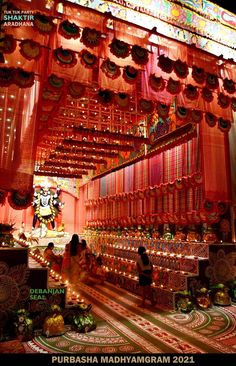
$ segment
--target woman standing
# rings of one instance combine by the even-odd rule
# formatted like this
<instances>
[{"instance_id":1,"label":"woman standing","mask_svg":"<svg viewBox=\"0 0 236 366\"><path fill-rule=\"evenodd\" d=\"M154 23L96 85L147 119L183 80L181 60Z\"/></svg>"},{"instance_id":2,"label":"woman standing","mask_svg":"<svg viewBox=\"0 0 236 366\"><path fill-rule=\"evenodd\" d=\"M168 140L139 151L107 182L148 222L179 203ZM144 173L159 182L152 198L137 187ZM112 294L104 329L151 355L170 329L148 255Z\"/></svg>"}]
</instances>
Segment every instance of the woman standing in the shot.
<instances>
[{"instance_id":1,"label":"woman standing","mask_svg":"<svg viewBox=\"0 0 236 366\"><path fill-rule=\"evenodd\" d=\"M153 270L153 266L146 252L146 251L145 247L141 246L138 249L138 253L139 257L136 263L138 274L139 272L139 284L142 288L142 302L139 307L145 307L145 301L146 299L150 299L152 306L153 304L154 307L155 303L151 286L152 282L153 282L152 277Z\"/></svg>"},{"instance_id":2,"label":"woman standing","mask_svg":"<svg viewBox=\"0 0 236 366\"><path fill-rule=\"evenodd\" d=\"M79 245L79 237L77 234L73 234L71 239L69 243L65 245L65 251L63 257L62 265L62 269L61 273L64 280L71 280L72 274L75 278L74 273L76 272L77 268L76 264L73 262L76 262L75 258L72 259L73 256L74 258L77 254ZM72 268L73 265L73 270Z\"/></svg>"}]
</instances>

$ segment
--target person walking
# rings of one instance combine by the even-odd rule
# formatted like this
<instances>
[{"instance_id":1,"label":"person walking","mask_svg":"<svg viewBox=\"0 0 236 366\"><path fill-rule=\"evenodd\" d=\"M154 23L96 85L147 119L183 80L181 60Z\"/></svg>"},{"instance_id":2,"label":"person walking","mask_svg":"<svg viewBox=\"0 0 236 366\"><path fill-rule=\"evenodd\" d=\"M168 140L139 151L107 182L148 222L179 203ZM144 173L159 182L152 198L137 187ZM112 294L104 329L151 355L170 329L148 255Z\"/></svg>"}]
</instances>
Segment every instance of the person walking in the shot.
<instances>
[{"instance_id":1,"label":"person walking","mask_svg":"<svg viewBox=\"0 0 236 366\"><path fill-rule=\"evenodd\" d=\"M156 302L155 302L151 285L153 281L152 277L153 271L153 266L146 252L146 251L145 247L141 246L138 249L138 254L139 256L137 260L136 265L139 276L139 284L142 288L142 303L138 306L143 307L145 307L145 302L148 298L151 302L152 306L154 306Z\"/></svg>"}]
</instances>

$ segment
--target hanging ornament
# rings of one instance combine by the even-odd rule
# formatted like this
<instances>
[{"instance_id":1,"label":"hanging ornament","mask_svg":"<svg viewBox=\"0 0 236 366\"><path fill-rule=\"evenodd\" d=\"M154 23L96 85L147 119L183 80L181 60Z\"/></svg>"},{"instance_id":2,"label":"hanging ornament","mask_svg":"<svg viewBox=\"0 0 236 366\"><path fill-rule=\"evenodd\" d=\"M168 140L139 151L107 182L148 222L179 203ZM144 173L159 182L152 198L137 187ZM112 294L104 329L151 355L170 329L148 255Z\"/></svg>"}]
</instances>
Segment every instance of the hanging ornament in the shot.
<instances>
[{"instance_id":1,"label":"hanging ornament","mask_svg":"<svg viewBox=\"0 0 236 366\"><path fill-rule=\"evenodd\" d=\"M76 99L80 98L84 95L85 91L85 86L78 82L71 82L68 86L68 94L72 97Z\"/></svg>"},{"instance_id":2,"label":"hanging ornament","mask_svg":"<svg viewBox=\"0 0 236 366\"><path fill-rule=\"evenodd\" d=\"M0 86L3 87L7 87L14 83L14 68L0 67Z\"/></svg>"},{"instance_id":3,"label":"hanging ornament","mask_svg":"<svg viewBox=\"0 0 236 366\"><path fill-rule=\"evenodd\" d=\"M31 87L34 83L34 74L33 72L29 72L25 71L24 70L20 68L16 68L14 71L14 83L20 87L20 88L24 88Z\"/></svg>"},{"instance_id":4,"label":"hanging ornament","mask_svg":"<svg viewBox=\"0 0 236 366\"><path fill-rule=\"evenodd\" d=\"M109 59L104 60L101 65L101 69L105 74L108 77L112 79L115 79L119 77L121 73L120 68L119 66L118 66L108 58Z\"/></svg>"},{"instance_id":5,"label":"hanging ornament","mask_svg":"<svg viewBox=\"0 0 236 366\"><path fill-rule=\"evenodd\" d=\"M8 199L8 201L11 207L17 210L25 209L30 206L31 206L33 197L33 195L32 191L18 191L14 190L9 194Z\"/></svg>"},{"instance_id":6,"label":"hanging ornament","mask_svg":"<svg viewBox=\"0 0 236 366\"><path fill-rule=\"evenodd\" d=\"M124 58L128 57L130 52L130 48L129 44L126 43L115 38L114 37L110 45L109 46L111 53L115 55L116 57L120 58Z\"/></svg>"},{"instance_id":7,"label":"hanging ornament","mask_svg":"<svg viewBox=\"0 0 236 366\"><path fill-rule=\"evenodd\" d=\"M64 37L64 38L69 39L78 39L80 35L80 29L76 24L72 23L67 20L66 20L62 22L61 22L58 29L58 33Z\"/></svg>"},{"instance_id":8,"label":"hanging ornament","mask_svg":"<svg viewBox=\"0 0 236 366\"><path fill-rule=\"evenodd\" d=\"M228 206L226 202L219 201L218 203L217 201L217 210L220 215L224 215L226 212L228 208Z\"/></svg>"},{"instance_id":9,"label":"hanging ornament","mask_svg":"<svg viewBox=\"0 0 236 366\"><path fill-rule=\"evenodd\" d=\"M119 107L120 108L124 110L127 110L129 108L130 100L130 96L126 93L125 93L120 92L115 94L114 99L116 103Z\"/></svg>"},{"instance_id":10,"label":"hanging ornament","mask_svg":"<svg viewBox=\"0 0 236 366\"><path fill-rule=\"evenodd\" d=\"M149 84L152 89L157 92L163 91L165 87L165 82L163 78L161 77L156 77L155 74L151 74L149 78Z\"/></svg>"},{"instance_id":11,"label":"hanging ornament","mask_svg":"<svg viewBox=\"0 0 236 366\"><path fill-rule=\"evenodd\" d=\"M210 127L214 127L215 126L217 121L217 117L213 114L209 112L206 112L205 115L205 119L207 123Z\"/></svg>"},{"instance_id":12,"label":"hanging ornament","mask_svg":"<svg viewBox=\"0 0 236 366\"><path fill-rule=\"evenodd\" d=\"M218 105L220 105L220 107L225 109L229 107L230 103L231 100L229 96L222 93L219 93L218 96Z\"/></svg>"},{"instance_id":13,"label":"hanging ornament","mask_svg":"<svg viewBox=\"0 0 236 366\"><path fill-rule=\"evenodd\" d=\"M20 42L19 46L20 48L20 52L24 58L25 58L30 61L31 60L36 60L40 58L41 54L41 47L39 43L34 41L30 39L28 39Z\"/></svg>"},{"instance_id":14,"label":"hanging ornament","mask_svg":"<svg viewBox=\"0 0 236 366\"><path fill-rule=\"evenodd\" d=\"M199 110L191 110L190 115L190 119L193 121L191 122L198 123L202 120L203 116L203 112Z\"/></svg>"},{"instance_id":15,"label":"hanging ornament","mask_svg":"<svg viewBox=\"0 0 236 366\"><path fill-rule=\"evenodd\" d=\"M170 105L166 105L158 101L156 105L156 109L158 114L161 118L165 118L169 115Z\"/></svg>"},{"instance_id":16,"label":"hanging ornament","mask_svg":"<svg viewBox=\"0 0 236 366\"><path fill-rule=\"evenodd\" d=\"M48 82L51 88L56 89L56 90L61 89L64 85L64 79L56 76L55 74L51 74L48 78Z\"/></svg>"},{"instance_id":17,"label":"hanging ornament","mask_svg":"<svg viewBox=\"0 0 236 366\"><path fill-rule=\"evenodd\" d=\"M202 90L202 97L205 101L209 103L213 101L214 97L212 91L207 87L203 87Z\"/></svg>"},{"instance_id":18,"label":"hanging ornament","mask_svg":"<svg viewBox=\"0 0 236 366\"><path fill-rule=\"evenodd\" d=\"M145 65L147 64L149 59L148 50L137 45L133 45L131 51L131 56L134 62L139 65Z\"/></svg>"},{"instance_id":19,"label":"hanging ornament","mask_svg":"<svg viewBox=\"0 0 236 366\"><path fill-rule=\"evenodd\" d=\"M189 112L187 108L183 107L177 107L176 111L176 115L178 119L185 120L188 118Z\"/></svg>"},{"instance_id":20,"label":"hanging ornament","mask_svg":"<svg viewBox=\"0 0 236 366\"><path fill-rule=\"evenodd\" d=\"M0 40L0 52L4 53L5 54L9 54L14 52L16 48L16 42L12 35L8 34L5 34Z\"/></svg>"},{"instance_id":21,"label":"hanging ornament","mask_svg":"<svg viewBox=\"0 0 236 366\"><path fill-rule=\"evenodd\" d=\"M97 67L98 63L98 57L86 50L82 50L80 53L81 61L82 65L83 65L87 68L93 68Z\"/></svg>"},{"instance_id":22,"label":"hanging ornament","mask_svg":"<svg viewBox=\"0 0 236 366\"><path fill-rule=\"evenodd\" d=\"M236 98L234 97L232 97L231 102L231 107L234 112L236 112Z\"/></svg>"},{"instance_id":23,"label":"hanging ornament","mask_svg":"<svg viewBox=\"0 0 236 366\"><path fill-rule=\"evenodd\" d=\"M228 132L230 130L231 126L231 121L223 119L221 116L218 120L218 128L223 132Z\"/></svg>"},{"instance_id":24,"label":"hanging ornament","mask_svg":"<svg viewBox=\"0 0 236 366\"><path fill-rule=\"evenodd\" d=\"M154 109L154 104L151 100L147 100L142 98L142 99L139 100L138 105L140 113L146 114L150 114L153 113Z\"/></svg>"},{"instance_id":25,"label":"hanging ornament","mask_svg":"<svg viewBox=\"0 0 236 366\"><path fill-rule=\"evenodd\" d=\"M179 94L181 90L181 86L180 81L176 80L171 79L173 78L169 78L169 80L168 80L166 89L170 94L174 95Z\"/></svg>"},{"instance_id":26,"label":"hanging ornament","mask_svg":"<svg viewBox=\"0 0 236 366\"><path fill-rule=\"evenodd\" d=\"M98 99L100 103L104 105L108 105L112 103L114 95L115 94L111 91L107 89L103 90L101 88L98 92Z\"/></svg>"},{"instance_id":27,"label":"hanging ornament","mask_svg":"<svg viewBox=\"0 0 236 366\"><path fill-rule=\"evenodd\" d=\"M208 87L210 89L215 89L219 87L219 81L217 75L209 73L207 73L206 78L206 87Z\"/></svg>"},{"instance_id":28,"label":"hanging ornament","mask_svg":"<svg viewBox=\"0 0 236 366\"><path fill-rule=\"evenodd\" d=\"M127 83L128 82L130 84L134 84L137 80L139 74L139 70L138 70L133 67L128 65L129 66L126 66L123 70L123 77Z\"/></svg>"},{"instance_id":29,"label":"hanging ornament","mask_svg":"<svg viewBox=\"0 0 236 366\"><path fill-rule=\"evenodd\" d=\"M52 18L38 12L37 11L35 15L34 13L34 25L39 32L44 35L46 34L50 34L55 28L57 26L53 23Z\"/></svg>"},{"instance_id":30,"label":"hanging ornament","mask_svg":"<svg viewBox=\"0 0 236 366\"><path fill-rule=\"evenodd\" d=\"M171 73L173 70L174 65L174 61L164 55L160 55L158 61L158 65L162 70L163 71L167 73Z\"/></svg>"},{"instance_id":31,"label":"hanging ornament","mask_svg":"<svg viewBox=\"0 0 236 366\"><path fill-rule=\"evenodd\" d=\"M53 54L54 58L59 65L66 68L70 68L75 66L77 62L77 60L73 51L68 49L63 49L61 46L53 51Z\"/></svg>"},{"instance_id":32,"label":"hanging ornament","mask_svg":"<svg viewBox=\"0 0 236 366\"><path fill-rule=\"evenodd\" d=\"M183 92L183 93L186 97L187 98L190 100L196 100L198 98L199 94L197 87L194 86L190 84L187 84Z\"/></svg>"},{"instance_id":33,"label":"hanging ornament","mask_svg":"<svg viewBox=\"0 0 236 366\"><path fill-rule=\"evenodd\" d=\"M99 46L101 39L101 32L91 28L87 27L85 27L82 32L82 37L81 35L80 42L81 42L87 47L93 48Z\"/></svg>"},{"instance_id":34,"label":"hanging ornament","mask_svg":"<svg viewBox=\"0 0 236 366\"><path fill-rule=\"evenodd\" d=\"M223 86L226 91L230 94L236 93L234 92L236 91L235 82L233 80L226 78L223 81Z\"/></svg>"},{"instance_id":35,"label":"hanging ornament","mask_svg":"<svg viewBox=\"0 0 236 366\"><path fill-rule=\"evenodd\" d=\"M203 84L204 83L206 78L206 74L203 68L200 68L194 65L193 64L192 71L192 76L195 81L199 84Z\"/></svg>"},{"instance_id":36,"label":"hanging ornament","mask_svg":"<svg viewBox=\"0 0 236 366\"><path fill-rule=\"evenodd\" d=\"M188 74L188 67L186 63L187 62L183 62L179 59L175 61L173 65L174 70L176 74L179 78L186 78Z\"/></svg>"}]
</instances>

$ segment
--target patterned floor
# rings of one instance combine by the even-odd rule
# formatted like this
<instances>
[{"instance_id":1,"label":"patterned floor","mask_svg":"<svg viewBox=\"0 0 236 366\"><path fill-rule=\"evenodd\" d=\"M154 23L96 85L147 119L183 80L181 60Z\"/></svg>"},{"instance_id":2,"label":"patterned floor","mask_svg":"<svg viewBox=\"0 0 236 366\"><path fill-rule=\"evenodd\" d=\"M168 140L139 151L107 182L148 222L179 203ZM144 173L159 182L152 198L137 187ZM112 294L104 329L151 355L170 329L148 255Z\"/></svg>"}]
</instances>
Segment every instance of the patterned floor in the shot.
<instances>
[{"instance_id":1,"label":"patterned floor","mask_svg":"<svg viewBox=\"0 0 236 366\"><path fill-rule=\"evenodd\" d=\"M177 312L165 311L156 307L139 308L137 304L141 301L137 296L109 283L103 285L93 282L89 285L80 285L79 290L84 299L93 305L93 313L97 321L97 329L86 334L80 334L70 331L59 337L46 338L38 335L34 340L24 344L25 352L30 353L126 353L236 353L236 306L224 307L214 307L206 312L200 311L194 311L189 314L184 314Z\"/></svg>"}]
</instances>

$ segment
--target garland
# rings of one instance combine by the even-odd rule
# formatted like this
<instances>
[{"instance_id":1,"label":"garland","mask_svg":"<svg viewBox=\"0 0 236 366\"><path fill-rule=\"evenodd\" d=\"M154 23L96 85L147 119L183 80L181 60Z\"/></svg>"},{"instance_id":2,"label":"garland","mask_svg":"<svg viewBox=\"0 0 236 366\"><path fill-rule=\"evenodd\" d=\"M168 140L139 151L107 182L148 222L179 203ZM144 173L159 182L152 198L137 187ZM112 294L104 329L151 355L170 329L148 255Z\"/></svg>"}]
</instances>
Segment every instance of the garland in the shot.
<instances>
[{"instance_id":1,"label":"garland","mask_svg":"<svg viewBox=\"0 0 236 366\"><path fill-rule=\"evenodd\" d=\"M82 65L89 69L94 68L96 67L98 63L98 59L96 55L93 54L86 50L82 50L80 53L81 61Z\"/></svg>"},{"instance_id":2,"label":"garland","mask_svg":"<svg viewBox=\"0 0 236 366\"><path fill-rule=\"evenodd\" d=\"M5 34L3 38L1 38L0 43L0 52L7 54L13 53L15 51L16 47L16 42L12 35L8 34Z\"/></svg>"},{"instance_id":3,"label":"garland","mask_svg":"<svg viewBox=\"0 0 236 366\"><path fill-rule=\"evenodd\" d=\"M46 34L50 34L55 28L57 26L53 23L52 19L54 19L38 12L37 11L35 15L34 13L34 26L38 31L40 33L44 35Z\"/></svg>"},{"instance_id":4,"label":"garland","mask_svg":"<svg viewBox=\"0 0 236 366\"><path fill-rule=\"evenodd\" d=\"M20 48L20 52L24 58L25 58L30 61L31 60L36 60L40 58L42 53L41 50L41 45L37 42L34 41L30 39L28 39L20 42L19 46Z\"/></svg>"},{"instance_id":5,"label":"garland","mask_svg":"<svg viewBox=\"0 0 236 366\"><path fill-rule=\"evenodd\" d=\"M127 65L129 66L126 66L123 70L123 77L127 83L132 84L134 84L137 80L139 74L139 70L135 69L134 67Z\"/></svg>"},{"instance_id":6,"label":"garland","mask_svg":"<svg viewBox=\"0 0 236 366\"><path fill-rule=\"evenodd\" d=\"M149 84L151 88L155 91L159 92L164 90L165 86L165 82L163 78L161 77L156 77L155 74L151 74L149 78Z\"/></svg>"},{"instance_id":7,"label":"garland","mask_svg":"<svg viewBox=\"0 0 236 366\"><path fill-rule=\"evenodd\" d=\"M32 192L23 191L19 191L13 190L11 194L8 197L8 201L11 207L17 210L25 209L31 205L32 199Z\"/></svg>"},{"instance_id":8,"label":"garland","mask_svg":"<svg viewBox=\"0 0 236 366\"><path fill-rule=\"evenodd\" d=\"M85 27L82 32L82 37L81 35L80 42L81 42L87 47L93 48L98 46L100 45L101 37L101 32L91 28L87 27Z\"/></svg>"},{"instance_id":9,"label":"garland","mask_svg":"<svg viewBox=\"0 0 236 366\"><path fill-rule=\"evenodd\" d=\"M68 49L63 49L61 46L53 51L53 56L55 60L59 65L63 67L70 68L75 66L77 62L77 60L74 52Z\"/></svg>"},{"instance_id":10,"label":"garland","mask_svg":"<svg viewBox=\"0 0 236 366\"><path fill-rule=\"evenodd\" d=\"M76 24L72 23L67 20L61 22L58 29L58 33L63 36L63 37L67 39L71 39L71 38L75 39L79 38L80 34L80 29Z\"/></svg>"},{"instance_id":11,"label":"garland","mask_svg":"<svg viewBox=\"0 0 236 366\"><path fill-rule=\"evenodd\" d=\"M118 66L108 58L109 59L104 60L101 65L101 69L105 74L108 77L112 79L115 79L119 77L121 73L120 68L119 66Z\"/></svg>"},{"instance_id":12,"label":"garland","mask_svg":"<svg viewBox=\"0 0 236 366\"><path fill-rule=\"evenodd\" d=\"M35 210L35 212L40 222L44 223L46 225L54 220L56 216L56 211L53 205L53 196L51 195L49 204L52 214L46 219L41 216L40 211L40 192L38 192L37 195L37 204Z\"/></svg>"},{"instance_id":13,"label":"garland","mask_svg":"<svg viewBox=\"0 0 236 366\"><path fill-rule=\"evenodd\" d=\"M174 65L174 61L172 60L168 57L167 58L164 54L159 56L158 65L162 70L163 71L167 73L171 73L173 71Z\"/></svg>"},{"instance_id":14,"label":"garland","mask_svg":"<svg viewBox=\"0 0 236 366\"><path fill-rule=\"evenodd\" d=\"M110 45L109 46L111 53L115 55L116 57L120 58L124 58L128 57L130 52L130 48L129 44L126 43L122 41L115 38L114 37Z\"/></svg>"},{"instance_id":15,"label":"garland","mask_svg":"<svg viewBox=\"0 0 236 366\"><path fill-rule=\"evenodd\" d=\"M148 50L141 47L137 45L134 45L131 50L131 56L134 62L139 65L146 65L148 63L149 59Z\"/></svg>"},{"instance_id":16,"label":"garland","mask_svg":"<svg viewBox=\"0 0 236 366\"><path fill-rule=\"evenodd\" d=\"M198 67L194 65L193 64L192 71L192 76L195 81L199 84L203 84L205 81L206 77L206 73L205 73L204 69Z\"/></svg>"},{"instance_id":17,"label":"garland","mask_svg":"<svg viewBox=\"0 0 236 366\"><path fill-rule=\"evenodd\" d=\"M179 78L186 78L189 72L188 70L188 66L187 66L186 62L182 62L182 61L178 59L178 60L175 61L173 65L174 70L176 74Z\"/></svg>"}]
</instances>

